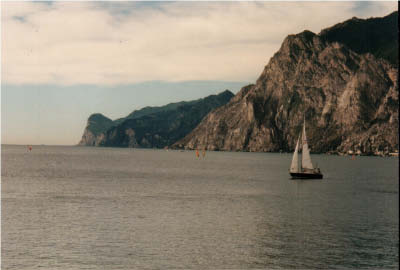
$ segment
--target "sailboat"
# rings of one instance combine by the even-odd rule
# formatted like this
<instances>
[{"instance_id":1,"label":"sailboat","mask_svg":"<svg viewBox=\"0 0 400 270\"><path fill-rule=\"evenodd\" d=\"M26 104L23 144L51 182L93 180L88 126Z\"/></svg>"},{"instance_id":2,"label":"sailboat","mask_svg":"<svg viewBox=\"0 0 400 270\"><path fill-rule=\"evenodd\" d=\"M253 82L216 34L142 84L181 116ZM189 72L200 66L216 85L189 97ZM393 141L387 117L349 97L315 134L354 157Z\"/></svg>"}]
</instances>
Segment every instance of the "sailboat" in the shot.
<instances>
[{"instance_id":1,"label":"sailboat","mask_svg":"<svg viewBox=\"0 0 400 270\"><path fill-rule=\"evenodd\" d=\"M322 179L323 176L319 168L314 168L311 159L307 141L305 125L305 118L304 121L302 134L300 132L297 142L296 147L294 152L290 169L290 174L292 177L292 179ZM301 146L302 148L302 152L300 164L299 163L299 154L300 141L302 142ZM302 140L300 139L302 135Z\"/></svg>"}]
</instances>

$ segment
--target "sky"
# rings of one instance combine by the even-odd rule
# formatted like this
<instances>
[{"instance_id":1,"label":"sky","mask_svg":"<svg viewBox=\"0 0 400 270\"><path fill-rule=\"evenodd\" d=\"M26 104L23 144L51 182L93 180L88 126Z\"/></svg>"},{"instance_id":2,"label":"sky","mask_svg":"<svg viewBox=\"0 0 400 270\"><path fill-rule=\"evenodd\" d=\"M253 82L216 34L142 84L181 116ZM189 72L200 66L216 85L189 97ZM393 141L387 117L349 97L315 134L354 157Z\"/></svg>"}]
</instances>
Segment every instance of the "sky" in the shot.
<instances>
[{"instance_id":1,"label":"sky","mask_svg":"<svg viewBox=\"0 0 400 270\"><path fill-rule=\"evenodd\" d=\"M90 113L101 113L112 119L124 117L134 110L147 106L160 106L172 102L197 99L229 89L236 94L242 86L254 83L271 57L276 52L287 35L298 33L306 29L318 33L323 29L356 16L360 18L381 17L397 10L397 2L226 2L105 2L1 2L1 144L34 144L73 145L79 142Z\"/></svg>"}]
</instances>

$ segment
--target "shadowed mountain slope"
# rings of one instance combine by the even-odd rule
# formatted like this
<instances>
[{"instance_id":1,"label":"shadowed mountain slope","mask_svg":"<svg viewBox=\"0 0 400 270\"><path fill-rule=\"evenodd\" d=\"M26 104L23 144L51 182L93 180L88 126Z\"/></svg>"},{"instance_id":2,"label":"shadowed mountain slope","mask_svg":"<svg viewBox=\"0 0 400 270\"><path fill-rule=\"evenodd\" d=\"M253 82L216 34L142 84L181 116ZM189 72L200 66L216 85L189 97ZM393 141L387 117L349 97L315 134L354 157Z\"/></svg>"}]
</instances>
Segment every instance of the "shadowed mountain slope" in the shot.
<instances>
[{"instance_id":1,"label":"shadowed mountain slope","mask_svg":"<svg viewBox=\"0 0 400 270\"><path fill-rule=\"evenodd\" d=\"M134 147L159 148L167 146L182 138L190 132L201 120L206 115L212 110L227 103L233 96L231 92L227 90L217 95L211 95L205 98L186 102L171 103L167 105L158 107L147 107L133 112L126 117L113 121L100 114L94 114L89 117L87 126L85 130L79 145L92 146Z\"/></svg>"}]
</instances>

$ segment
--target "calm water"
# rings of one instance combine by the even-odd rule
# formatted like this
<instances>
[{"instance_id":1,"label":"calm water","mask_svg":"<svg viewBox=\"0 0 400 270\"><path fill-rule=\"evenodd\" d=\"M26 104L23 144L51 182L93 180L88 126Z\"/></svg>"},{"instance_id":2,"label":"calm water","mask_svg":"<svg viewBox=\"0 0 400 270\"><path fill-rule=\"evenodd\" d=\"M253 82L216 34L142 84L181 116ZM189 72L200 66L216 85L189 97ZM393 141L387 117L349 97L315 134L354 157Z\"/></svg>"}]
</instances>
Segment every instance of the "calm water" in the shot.
<instances>
[{"instance_id":1,"label":"calm water","mask_svg":"<svg viewBox=\"0 0 400 270\"><path fill-rule=\"evenodd\" d=\"M29 153L24 146L2 146L2 175L1 233L2 269L239 269L259 269L384 268L399 268L399 207L398 158L360 157L351 161L349 157L315 155L311 158L322 168L325 180L289 181L288 170L292 156L287 154L207 152L205 159L197 159L194 152L127 149L37 146Z\"/></svg>"}]
</instances>

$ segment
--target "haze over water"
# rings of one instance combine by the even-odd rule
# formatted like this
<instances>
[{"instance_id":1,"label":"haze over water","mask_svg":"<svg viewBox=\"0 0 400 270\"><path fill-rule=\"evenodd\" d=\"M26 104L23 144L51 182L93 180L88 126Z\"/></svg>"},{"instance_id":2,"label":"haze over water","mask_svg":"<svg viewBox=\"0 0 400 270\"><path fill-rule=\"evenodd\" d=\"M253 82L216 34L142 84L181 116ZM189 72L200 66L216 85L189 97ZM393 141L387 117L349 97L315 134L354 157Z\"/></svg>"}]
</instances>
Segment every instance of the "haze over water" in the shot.
<instances>
[{"instance_id":1,"label":"haze over water","mask_svg":"<svg viewBox=\"0 0 400 270\"><path fill-rule=\"evenodd\" d=\"M347 157L320 155L312 155L313 162L318 164L324 174L324 180L290 180L288 170L292 158L291 154L207 152L205 158L196 158L194 151L177 151L101 148L35 146L31 153L23 146L2 145L2 234L2 269L265 269L300 268L304 269L385 268L399 268L399 207L398 158L358 157L354 161Z\"/></svg>"}]
</instances>

